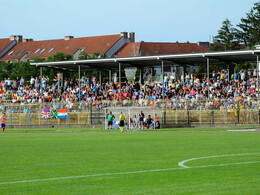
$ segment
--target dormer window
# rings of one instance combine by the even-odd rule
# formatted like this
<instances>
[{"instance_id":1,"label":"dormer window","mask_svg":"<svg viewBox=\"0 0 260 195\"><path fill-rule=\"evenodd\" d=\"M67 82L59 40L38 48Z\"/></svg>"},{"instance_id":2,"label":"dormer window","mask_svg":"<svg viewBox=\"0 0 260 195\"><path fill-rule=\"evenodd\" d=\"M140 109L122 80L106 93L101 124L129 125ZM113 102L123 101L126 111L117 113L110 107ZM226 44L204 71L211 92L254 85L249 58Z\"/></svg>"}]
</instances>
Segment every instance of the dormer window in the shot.
<instances>
[{"instance_id":1,"label":"dormer window","mask_svg":"<svg viewBox=\"0 0 260 195\"><path fill-rule=\"evenodd\" d=\"M43 51L39 52L42 53L47 49L45 48L41 50Z\"/></svg>"},{"instance_id":2,"label":"dormer window","mask_svg":"<svg viewBox=\"0 0 260 195\"><path fill-rule=\"evenodd\" d=\"M15 51L11 51L8 55L9 56Z\"/></svg>"},{"instance_id":3,"label":"dormer window","mask_svg":"<svg viewBox=\"0 0 260 195\"><path fill-rule=\"evenodd\" d=\"M14 55L18 54L19 50L18 50L12 55Z\"/></svg>"},{"instance_id":4,"label":"dormer window","mask_svg":"<svg viewBox=\"0 0 260 195\"><path fill-rule=\"evenodd\" d=\"M51 53L54 49L55 48L51 48L48 53Z\"/></svg>"}]
</instances>

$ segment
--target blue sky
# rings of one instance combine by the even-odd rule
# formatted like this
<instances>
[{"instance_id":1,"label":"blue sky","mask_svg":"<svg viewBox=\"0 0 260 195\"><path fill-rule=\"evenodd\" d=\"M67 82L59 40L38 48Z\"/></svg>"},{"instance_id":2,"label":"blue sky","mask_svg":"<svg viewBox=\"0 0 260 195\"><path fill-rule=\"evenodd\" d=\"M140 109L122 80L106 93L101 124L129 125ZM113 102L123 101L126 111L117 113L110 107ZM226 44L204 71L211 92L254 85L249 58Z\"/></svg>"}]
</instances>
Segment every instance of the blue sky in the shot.
<instances>
[{"instance_id":1,"label":"blue sky","mask_svg":"<svg viewBox=\"0 0 260 195\"><path fill-rule=\"evenodd\" d=\"M253 4L260 0L159 0L131 0L127 1L121 0L101 0L97 1L93 0L46 0L42 1L36 0L0 0L1 5L0 16L0 38L6 38L12 35L21 34L25 38L33 38L34 40L61 39L66 35L72 35L75 37L80 37L104 35L117 34L124 31L136 33L136 41L157 42L186 42L209 41L209 35L216 35L224 20L228 18L234 26L240 22L241 17L245 17L246 13L253 7Z\"/></svg>"}]
</instances>

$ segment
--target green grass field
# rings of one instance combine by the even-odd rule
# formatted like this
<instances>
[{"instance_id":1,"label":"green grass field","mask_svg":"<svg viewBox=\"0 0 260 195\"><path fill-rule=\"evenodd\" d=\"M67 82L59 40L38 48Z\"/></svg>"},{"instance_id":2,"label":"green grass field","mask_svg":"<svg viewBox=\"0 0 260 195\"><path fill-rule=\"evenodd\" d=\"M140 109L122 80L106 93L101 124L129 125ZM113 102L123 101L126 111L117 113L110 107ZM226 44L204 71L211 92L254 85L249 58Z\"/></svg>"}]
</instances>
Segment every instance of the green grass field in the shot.
<instances>
[{"instance_id":1,"label":"green grass field","mask_svg":"<svg viewBox=\"0 0 260 195\"><path fill-rule=\"evenodd\" d=\"M117 131L113 132L95 131L97 132L61 133L0 133L0 194L110 194L260 194L260 132L243 132L238 133L230 132L152 132L145 131L141 132L127 132L121 133ZM183 164L189 168L180 167L177 163L198 157Z\"/></svg>"}]
</instances>

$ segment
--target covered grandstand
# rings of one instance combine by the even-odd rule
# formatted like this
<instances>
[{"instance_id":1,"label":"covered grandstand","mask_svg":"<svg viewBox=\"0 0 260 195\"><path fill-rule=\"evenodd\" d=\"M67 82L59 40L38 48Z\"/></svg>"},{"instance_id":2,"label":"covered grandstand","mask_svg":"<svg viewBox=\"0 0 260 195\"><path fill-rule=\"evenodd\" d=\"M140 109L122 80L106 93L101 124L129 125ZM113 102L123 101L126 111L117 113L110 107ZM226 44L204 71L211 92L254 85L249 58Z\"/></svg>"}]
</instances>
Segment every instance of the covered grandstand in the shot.
<instances>
[{"instance_id":1,"label":"covered grandstand","mask_svg":"<svg viewBox=\"0 0 260 195\"><path fill-rule=\"evenodd\" d=\"M120 93L121 91L121 73L123 68L131 67L135 67L140 68L140 79L142 76L142 71L144 67L161 67L161 71L163 76L164 68L166 66L179 66L183 67L188 65L192 65L194 66L202 64L207 64L207 81L209 85L209 70L210 64L235 64L247 62L255 62L257 65L257 80L259 81L259 58L260 52L259 48L254 50L248 50L230 51L216 52L194 53L181 54L165 55L151 56L129 57L118 58L100 59L76 60L70 61L48 62L35 63L31 63L31 65L36 66L42 69L42 67L51 68L58 70L62 72L67 71L71 71L78 72L80 77L82 71L91 71L95 70L102 71L109 71L117 69L119 72L119 79ZM259 83L257 81L258 96L259 98ZM111 81L111 72L109 75L109 81ZM185 73L185 69L183 69L183 76ZM100 82L101 80L101 73L100 75ZM227 68L229 69L229 65Z\"/></svg>"}]
</instances>

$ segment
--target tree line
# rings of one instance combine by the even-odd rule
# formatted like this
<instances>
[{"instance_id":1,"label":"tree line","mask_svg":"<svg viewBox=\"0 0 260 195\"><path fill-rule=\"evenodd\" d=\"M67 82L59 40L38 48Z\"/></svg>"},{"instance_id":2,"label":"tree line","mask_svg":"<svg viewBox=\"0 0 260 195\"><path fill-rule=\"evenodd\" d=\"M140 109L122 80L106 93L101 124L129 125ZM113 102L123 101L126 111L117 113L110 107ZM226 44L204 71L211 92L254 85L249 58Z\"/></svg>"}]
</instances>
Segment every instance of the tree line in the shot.
<instances>
[{"instance_id":1,"label":"tree line","mask_svg":"<svg viewBox=\"0 0 260 195\"><path fill-rule=\"evenodd\" d=\"M222 26L218 31L218 35L213 38L213 43L211 47L211 51L224 51L229 50L250 49L254 49L255 45L259 45L260 43L260 2L256 2L254 5L246 15L246 16L241 18L240 23L238 24L234 27L231 22L227 17L227 19L223 21Z\"/></svg>"},{"instance_id":2,"label":"tree line","mask_svg":"<svg viewBox=\"0 0 260 195\"><path fill-rule=\"evenodd\" d=\"M20 61L16 61L6 62L2 61L0 64L0 81L4 80L9 78L13 80L19 78L19 80L22 76L25 80L25 81L29 81L32 75L33 77L41 75L40 74L40 69L35 66L31 66L30 63L33 62L48 62L61 61L65 61L74 60L73 58L73 54L65 54L61 52L58 52L51 56L48 56L46 59L37 57L24 62ZM43 75L48 75L50 79L50 80L51 85L54 78L61 71L53 69L49 68L43 68ZM78 58L81 60L85 59L89 59L104 58L105 56L106 55L99 52L92 52L94 53L90 55L85 53ZM78 78L78 72L71 72L65 71L64 73L64 77L71 78ZM98 75L98 71L95 71L88 74L92 74Z\"/></svg>"}]
</instances>

